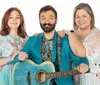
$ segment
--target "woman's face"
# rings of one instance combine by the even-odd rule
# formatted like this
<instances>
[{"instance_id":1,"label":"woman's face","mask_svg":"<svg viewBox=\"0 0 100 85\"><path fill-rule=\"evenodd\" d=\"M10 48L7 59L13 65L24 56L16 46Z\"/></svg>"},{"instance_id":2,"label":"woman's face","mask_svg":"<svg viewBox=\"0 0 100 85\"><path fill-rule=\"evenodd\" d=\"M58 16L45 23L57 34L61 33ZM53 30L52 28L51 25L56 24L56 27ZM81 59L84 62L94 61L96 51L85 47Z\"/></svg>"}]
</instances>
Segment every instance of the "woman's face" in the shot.
<instances>
[{"instance_id":1,"label":"woman's face","mask_svg":"<svg viewBox=\"0 0 100 85\"><path fill-rule=\"evenodd\" d=\"M76 12L75 18L75 22L78 27L78 28L83 29L90 28L91 24L91 18L89 14L83 9L78 9Z\"/></svg>"},{"instance_id":2,"label":"woman's face","mask_svg":"<svg viewBox=\"0 0 100 85\"><path fill-rule=\"evenodd\" d=\"M11 29L18 29L18 28L20 24L20 17L19 13L15 10L13 11L12 11L8 19L8 25L10 28Z\"/></svg>"}]
</instances>

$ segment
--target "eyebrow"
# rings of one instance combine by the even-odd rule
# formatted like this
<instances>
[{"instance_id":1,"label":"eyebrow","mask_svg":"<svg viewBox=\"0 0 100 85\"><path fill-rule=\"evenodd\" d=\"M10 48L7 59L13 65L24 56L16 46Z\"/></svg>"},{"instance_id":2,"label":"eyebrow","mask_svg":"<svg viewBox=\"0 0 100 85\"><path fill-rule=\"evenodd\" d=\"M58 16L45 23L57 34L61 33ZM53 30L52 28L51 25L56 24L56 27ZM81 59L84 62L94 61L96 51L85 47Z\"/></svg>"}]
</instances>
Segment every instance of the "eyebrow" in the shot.
<instances>
[{"instance_id":1,"label":"eyebrow","mask_svg":"<svg viewBox=\"0 0 100 85\"><path fill-rule=\"evenodd\" d=\"M50 17L55 17L52 15L50 15Z\"/></svg>"},{"instance_id":2,"label":"eyebrow","mask_svg":"<svg viewBox=\"0 0 100 85\"><path fill-rule=\"evenodd\" d=\"M87 15L86 12L85 14L81 14L83 15ZM76 16L80 16L78 15L76 14Z\"/></svg>"},{"instance_id":3,"label":"eyebrow","mask_svg":"<svg viewBox=\"0 0 100 85\"><path fill-rule=\"evenodd\" d=\"M12 16L14 15L9 15ZM19 16L21 15L16 15Z\"/></svg>"},{"instance_id":4,"label":"eyebrow","mask_svg":"<svg viewBox=\"0 0 100 85\"><path fill-rule=\"evenodd\" d=\"M50 15L50 17L55 17L52 15ZM44 15L40 16L43 17L44 17Z\"/></svg>"}]
</instances>

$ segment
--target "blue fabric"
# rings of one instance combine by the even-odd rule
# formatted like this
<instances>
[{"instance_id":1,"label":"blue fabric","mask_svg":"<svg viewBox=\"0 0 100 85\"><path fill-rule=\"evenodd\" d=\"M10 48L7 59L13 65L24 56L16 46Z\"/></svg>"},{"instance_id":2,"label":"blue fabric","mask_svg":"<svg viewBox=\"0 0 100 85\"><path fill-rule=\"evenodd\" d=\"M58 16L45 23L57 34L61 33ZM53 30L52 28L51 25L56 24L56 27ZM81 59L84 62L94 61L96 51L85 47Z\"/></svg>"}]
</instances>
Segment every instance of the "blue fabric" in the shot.
<instances>
[{"instance_id":1,"label":"blue fabric","mask_svg":"<svg viewBox=\"0 0 100 85\"><path fill-rule=\"evenodd\" d=\"M2 70L0 70L0 85L12 85L11 82L11 76L13 65L14 65L11 59L10 60L10 56L12 56L19 48L19 50L22 49L22 48L28 37L24 38L18 37L19 38L15 38L9 35L5 36L0 35L0 58L6 58L6 62L8 62L4 65Z\"/></svg>"},{"instance_id":2,"label":"blue fabric","mask_svg":"<svg viewBox=\"0 0 100 85\"><path fill-rule=\"evenodd\" d=\"M85 58L80 58L74 55L70 48L69 42L68 40L68 36L66 36L62 38L62 50L61 54L62 52L61 56L62 54L61 59L61 71L64 71L71 70L70 65L70 58L75 62L75 66L77 66L81 63L84 63L88 65L89 64L87 59ZM42 58L41 53L42 45L41 47L42 43L43 33L41 34L37 35L39 36L34 36L30 37L26 43L26 44L22 50L23 51L27 53L29 57L29 60L31 57L31 60L38 64L42 63ZM73 80L71 76L65 76L67 77L63 77L55 79L55 81L57 84L58 85L74 85L74 84ZM52 61L55 65L56 57L56 37L57 33L55 31L53 44L52 57ZM15 63L19 61L18 59L18 55L17 55L14 60L14 64Z\"/></svg>"}]
</instances>

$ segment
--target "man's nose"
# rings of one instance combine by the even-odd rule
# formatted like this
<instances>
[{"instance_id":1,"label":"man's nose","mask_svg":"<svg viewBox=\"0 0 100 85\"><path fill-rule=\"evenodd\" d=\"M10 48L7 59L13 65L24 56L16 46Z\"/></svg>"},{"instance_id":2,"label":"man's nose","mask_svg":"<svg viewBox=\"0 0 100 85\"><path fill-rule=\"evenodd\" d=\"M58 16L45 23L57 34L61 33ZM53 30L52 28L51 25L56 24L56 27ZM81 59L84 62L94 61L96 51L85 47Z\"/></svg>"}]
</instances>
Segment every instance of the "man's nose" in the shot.
<instances>
[{"instance_id":1,"label":"man's nose","mask_svg":"<svg viewBox=\"0 0 100 85\"><path fill-rule=\"evenodd\" d=\"M48 18L47 20L46 18L45 23L48 24L49 22Z\"/></svg>"}]
</instances>

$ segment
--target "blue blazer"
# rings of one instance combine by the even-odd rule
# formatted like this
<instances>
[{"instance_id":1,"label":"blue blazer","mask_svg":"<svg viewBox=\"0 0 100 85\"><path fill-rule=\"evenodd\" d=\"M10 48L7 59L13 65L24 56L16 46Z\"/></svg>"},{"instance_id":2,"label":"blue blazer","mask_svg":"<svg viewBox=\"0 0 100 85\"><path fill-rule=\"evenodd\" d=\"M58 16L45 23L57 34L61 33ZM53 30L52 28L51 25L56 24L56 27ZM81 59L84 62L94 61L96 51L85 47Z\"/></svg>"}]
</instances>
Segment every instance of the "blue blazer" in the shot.
<instances>
[{"instance_id":1,"label":"blue blazer","mask_svg":"<svg viewBox=\"0 0 100 85\"><path fill-rule=\"evenodd\" d=\"M61 41L62 45L62 49L61 56L62 54L61 59L61 71L64 71L71 70L70 65L70 59L71 59L73 60L76 67L81 63L85 63L85 64L89 65L87 58L82 58L78 57L75 55L73 53L70 47L68 39L68 36L67 35L63 37ZM22 51L26 52L31 60L38 64L42 63L42 58L41 54L42 44L43 33L39 34L38 36L34 36L30 37L21 51ZM63 77L55 79L54 80L56 81L57 85L74 85L74 83L71 76L65 76L67 77ZM56 68L55 62L56 60L56 38L57 34L55 31L53 43L52 56L52 61L54 64ZM14 64L15 63L19 61L18 59L18 55L17 55L14 60Z\"/></svg>"}]
</instances>

